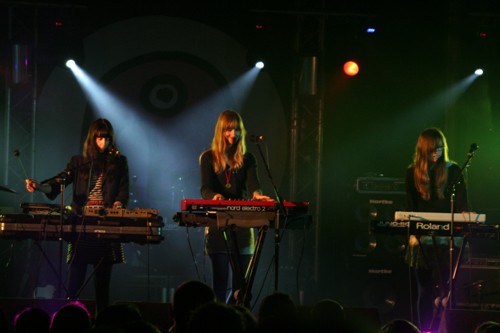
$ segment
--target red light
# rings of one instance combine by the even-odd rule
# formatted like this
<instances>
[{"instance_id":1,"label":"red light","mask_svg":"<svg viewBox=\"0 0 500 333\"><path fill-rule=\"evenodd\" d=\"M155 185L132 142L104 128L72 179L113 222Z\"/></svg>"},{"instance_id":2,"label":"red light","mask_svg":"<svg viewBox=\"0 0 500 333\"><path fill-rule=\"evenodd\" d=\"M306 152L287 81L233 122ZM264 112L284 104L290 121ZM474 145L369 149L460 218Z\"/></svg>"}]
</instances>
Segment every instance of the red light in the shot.
<instances>
[{"instance_id":1,"label":"red light","mask_svg":"<svg viewBox=\"0 0 500 333\"><path fill-rule=\"evenodd\" d=\"M359 72L359 67L357 63L353 61L348 61L344 64L343 69L345 74L349 76L354 76L358 74Z\"/></svg>"},{"instance_id":2,"label":"red light","mask_svg":"<svg viewBox=\"0 0 500 333\"><path fill-rule=\"evenodd\" d=\"M59 21L56 21L55 24L56 27L60 27L63 26L63 22Z\"/></svg>"},{"instance_id":3,"label":"red light","mask_svg":"<svg viewBox=\"0 0 500 333\"><path fill-rule=\"evenodd\" d=\"M256 24L255 27L257 30L263 29L264 28L263 25L259 24Z\"/></svg>"},{"instance_id":4,"label":"red light","mask_svg":"<svg viewBox=\"0 0 500 333\"><path fill-rule=\"evenodd\" d=\"M487 33L483 32L482 32L478 34L480 35L478 36L483 37L487 37Z\"/></svg>"}]
</instances>

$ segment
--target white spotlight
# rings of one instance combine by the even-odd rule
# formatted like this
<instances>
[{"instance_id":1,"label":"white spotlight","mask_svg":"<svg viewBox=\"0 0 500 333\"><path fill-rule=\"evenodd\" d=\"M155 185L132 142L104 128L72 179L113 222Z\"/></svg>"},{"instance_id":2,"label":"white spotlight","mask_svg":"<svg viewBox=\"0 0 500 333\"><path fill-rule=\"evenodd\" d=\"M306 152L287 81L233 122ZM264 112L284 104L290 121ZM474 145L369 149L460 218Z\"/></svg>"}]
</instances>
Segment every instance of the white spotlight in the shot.
<instances>
[{"instance_id":1,"label":"white spotlight","mask_svg":"<svg viewBox=\"0 0 500 333\"><path fill-rule=\"evenodd\" d=\"M480 76L483 74L483 69L476 69L474 72L475 75Z\"/></svg>"},{"instance_id":2,"label":"white spotlight","mask_svg":"<svg viewBox=\"0 0 500 333\"><path fill-rule=\"evenodd\" d=\"M259 68L260 69L264 68L264 63L262 61L258 61L257 63L256 61L255 67Z\"/></svg>"},{"instance_id":3,"label":"white spotlight","mask_svg":"<svg viewBox=\"0 0 500 333\"><path fill-rule=\"evenodd\" d=\"M65 64L68 68L71 68L76 66L76 64L74 60L70 59L71 60L67 60Z\"/></svg>"}]
</instances>

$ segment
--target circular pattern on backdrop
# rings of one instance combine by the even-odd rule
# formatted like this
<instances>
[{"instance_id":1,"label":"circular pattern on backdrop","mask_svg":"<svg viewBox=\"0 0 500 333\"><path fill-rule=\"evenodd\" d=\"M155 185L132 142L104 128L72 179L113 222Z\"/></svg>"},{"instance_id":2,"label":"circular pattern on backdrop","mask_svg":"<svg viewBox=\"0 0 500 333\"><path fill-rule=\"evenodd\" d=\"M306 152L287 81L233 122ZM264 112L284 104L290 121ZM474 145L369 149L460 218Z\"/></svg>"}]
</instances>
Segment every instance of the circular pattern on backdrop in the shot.
<instances>
[{"instance_id":1,"label":"circular pattern on backdrop","mask_svg":"<svg viewBox=\"0 0 500 333\"><path fill-rule=\"evenodd\" d=\"M187 88L179 78L172 75L164 74L152 78L143 85L140 95L141 105L145 110L155 114L165 116L174 115L182 111L186 107L187 97Z\"/></svg>"}]
</instances>

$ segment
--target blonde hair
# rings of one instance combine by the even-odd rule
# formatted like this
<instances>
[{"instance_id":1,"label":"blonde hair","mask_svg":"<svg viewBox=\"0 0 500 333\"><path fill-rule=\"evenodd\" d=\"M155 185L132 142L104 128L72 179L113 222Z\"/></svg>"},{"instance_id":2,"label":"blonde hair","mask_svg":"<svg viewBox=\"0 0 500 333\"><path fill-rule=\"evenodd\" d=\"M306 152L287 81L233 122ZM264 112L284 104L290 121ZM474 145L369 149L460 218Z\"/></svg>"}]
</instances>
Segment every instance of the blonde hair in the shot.
<instances>
[{"instance_id":1,"label":"blonde hair","mask_svg":"<svg viewBox=\"0 0 500 333\"><path fill-rule=\"evenodd\" d=\"M218 173L224 172L228 164L230 168L239 169L243 166L243 161L246 150L246 142L245 144L246 131L241 116L236 111L226 110L219 115L215 128L214 135L211 146L211 150L213 157L213 164L215 172ZM236 129L241 132L240 136L235 143L233 147L229 147L224 135L224 132L229 129Z\"/></svg>"},{"instance_id":2,"label":"blonde hair","mask_svg":"<svg viewBox=\"0 0 500 333\"><path fill-rule=\"evenodd\" d=\"M435 191L439 199L444 199L444 189L447 179L447 164L449 163L448 152L448 147L445 136L439 128L428 128L421 132L418 139L415 150L413 163L414 165L414 183L416 188L424 200L429 200L431 196L432 191ZM435 174L435 180L434 189L431 188L429 172L429 155L441 144L443 148L443 153L434 166Z\"/></svg>"}]
</instances>

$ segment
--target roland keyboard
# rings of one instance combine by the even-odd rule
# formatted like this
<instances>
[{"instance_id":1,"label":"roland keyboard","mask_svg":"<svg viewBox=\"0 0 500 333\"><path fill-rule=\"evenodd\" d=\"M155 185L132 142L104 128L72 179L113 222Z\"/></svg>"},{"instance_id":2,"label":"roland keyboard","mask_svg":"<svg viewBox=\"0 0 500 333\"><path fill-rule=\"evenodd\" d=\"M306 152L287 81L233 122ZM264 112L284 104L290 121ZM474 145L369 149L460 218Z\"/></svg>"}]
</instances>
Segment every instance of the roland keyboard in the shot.
<instances>
[{"instance_id":1,"label":"roland keyboard","mask_svg":"<svg viewBox=\"0 0 500 333\"><path fill-rule=\"evenodd\" d=\"M396 211L394 214L394 221L421 221L444 222L451 222L452 217L451 213L431 212L418 212ZM486 219L485 214L479 214L472 212L465 212L461 213L453 213L453 221L457 222L485 223Z\"/></svg>"},{"instance_id":2,"label":"roland keyboard","mask_svg":"<svg viewBox=\"0 0 500 333\"><path fill-rule=\"evenodd\" d=\"M419 236L423 235L446 236L451 236L451 213L423 212L414 212L398 211L394 213L394 221L371 221L371 228L375 233L413 235ZM455 213L453 216L453 236L476 235L489 235L492 237L498 237L498 230L497 226L488 226L484 224L486 220L485 214L480 214L469 212L464 213Z\"/></svg>"}]
</instances>

